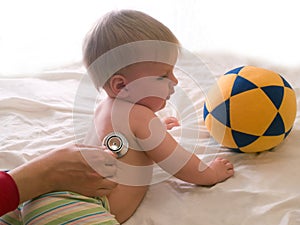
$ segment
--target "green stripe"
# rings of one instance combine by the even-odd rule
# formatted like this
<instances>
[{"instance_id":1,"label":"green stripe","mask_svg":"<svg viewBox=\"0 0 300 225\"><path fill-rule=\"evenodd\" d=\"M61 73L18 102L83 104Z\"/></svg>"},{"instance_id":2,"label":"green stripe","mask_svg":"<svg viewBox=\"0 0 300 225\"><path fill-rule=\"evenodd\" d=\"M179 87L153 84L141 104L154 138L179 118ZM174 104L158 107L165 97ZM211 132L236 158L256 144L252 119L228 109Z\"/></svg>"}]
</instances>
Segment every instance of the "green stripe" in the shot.
<instances>
[{"instance_id":1,"label":"green stripe","mask_svg":"<svg viewBox=\"0 0 300 225\"><path fill-rule=\"evenodd\" d=\"M22 225L21 221L18 220L18 218L15 218L8 215L12 213L10 213L0 218L0 223L3 222L7 224L14 225Z\"/></svg>"},{"instance_id":2,"label":"green stripe","mask_svg":"<svg viewBox=\"0 0 300 225\"><path fill-rule=\"evenodd\" d=\"M50 196L57 196L64 195L62 196L68 195L73 193L66 191L58 191L56 192L51 192L44 194L41 195L33 199L33 200L42 198Z\"/></svg>"},{"instance_id":3,"label":"green stripe","mask_svg":"<svg viewBox=\"0 0 300 225\"><path fill-rule=\"evenodd\" d=\"M88 217L90 215L99 214L108 213L105 211L99 212L99 209L103 208L98 206L97 207L90 209L83 210L74 212L70 214L66 215L63 216L49 222L44 225L54 225L61 224L69 222L74 221L74 219L76 219L84 217Z\"/></svg>"},{"instance_id":4,"label":"green stripe","mask_svg":"<svg viewBox=\"0 0 300 225\"><path fill-rule=\"evenodd\" d=\"M50 216L46 218L46 221L50 221L46 225L51 225L64 224L97 215L100 215L101 218L95 219L99 221L94 224L112 225L119 224L115 219L102 205L105 205L108 209L108 203L106 198L91 198L80 195L74 193L62 192L56 192L54 193L49 193L41 196L36 200L42 202L36 202L37 206L42 203L44 197L46 202L48 198L53 198L53 202L45 203L44 201L44 205L39 207L32 211L28 210L28 214L26 209L28 206L30 210L30 204L34 204L34 200L31 202L26 204L24 208L25 212L24 219L24 224L27 224L33 221L39 217L44 215L47 216L47 213L53 213L50 211L56 210L61 208L63 210L65 206L76 204L79 202L83 202L97 204L91 208L80 210L80 206L76 211L76 207L70 208L70 212L69 214L58 212L54 214L54 218L52 220Z\"/></svg>"},{"instance_id":5,"label":"green stripe","mask_svg":"<svg viewBox=\"0 0 300 225\"><path fill-rule=\"evenodd\" d=\"M70 199L62 199L64 200L59 200L45 205L32 211L28 213L24 216L24 222L28 223L29 222L37 217L49 212L50 211L54 210L54 209L62 207L68 205L73 204L79 202L77 201L70 201Z\"/></svg>"},{"instance_id":6,"label":"green stripe","mask_svg":"<svg viewBox=\"0 0 300 225\"><path fill-rule=\"evenodd\" d=\"M92 224L97 225L120 225L116 219L112 216L109 214L111 216L101 216L101 218L96 217L95 219L94 217L92 222L90 219L88 221L84 221L84 223ZM62 224L60 225L67 225L67 224L75 222L82 219L83 218L87 217L87 215L84 215L84 216L79 217L75 219L73 219ZM94 216L98 214L99 213L89 214L88 216ZM82 224L82 222L79 223ZM98 222L95 222L96 221Z\"/></svg>"}]
</instances>

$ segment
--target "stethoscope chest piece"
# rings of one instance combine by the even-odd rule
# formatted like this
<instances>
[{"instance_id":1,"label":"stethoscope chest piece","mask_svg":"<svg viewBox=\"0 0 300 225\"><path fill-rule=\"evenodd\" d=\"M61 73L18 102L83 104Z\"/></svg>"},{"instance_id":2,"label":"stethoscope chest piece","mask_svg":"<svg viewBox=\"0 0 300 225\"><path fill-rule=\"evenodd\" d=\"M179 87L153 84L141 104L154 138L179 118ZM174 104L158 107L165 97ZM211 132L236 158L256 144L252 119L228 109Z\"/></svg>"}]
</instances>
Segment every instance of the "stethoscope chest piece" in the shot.
<instances>
[{"instance_id":1,"label":"stethoscope chest piece","mask_svg":"<svg viewBox=\"0 0 300 225\"><path fill-rule=\"evenodd\" d=\"M117 155L117 158L121 158L122 157L127 153L128 149L128 142L126 138L121 133L117 132L111 132L113 133L109 133L103 140L103 145L107 147L107 149L108 149Z\"/></svg>"}]
</instances>

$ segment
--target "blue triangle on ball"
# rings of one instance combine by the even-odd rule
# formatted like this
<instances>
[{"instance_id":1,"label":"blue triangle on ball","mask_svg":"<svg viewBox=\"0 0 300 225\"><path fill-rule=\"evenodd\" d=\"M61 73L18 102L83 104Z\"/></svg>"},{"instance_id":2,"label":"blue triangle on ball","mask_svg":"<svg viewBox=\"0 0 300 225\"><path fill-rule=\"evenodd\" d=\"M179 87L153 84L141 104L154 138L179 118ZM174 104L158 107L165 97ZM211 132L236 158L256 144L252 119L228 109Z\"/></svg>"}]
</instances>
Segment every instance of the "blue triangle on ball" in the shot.
<instances>
[{"instance_id":1,"label":"blue triangle on ball","mask_svg":"<svg viewBox=\"0 0 300 225\"><path fill-rule=\"evenodd\" d=\"M203 115L204 119L205 120L209 113L209 112L206 106L206 103L204 103L203 111Z\"/></svg>"},{"instance_id":2,"label":"blue triangle on ball","mask_svg":"<svg viewBox=\"0 0 300 225\"><path fill-rule=\"evenodd\" d=\"M224 102L223 102L216 107L211 113L217 120L228 127L230 127L230 123L229 106L230 102L229 99Z\"/></svg>"},{"instance_id":3,"label":"blue triangle on ball","mask_svg":"<svg viewBox=\"0 0 300 225\"><path fill-rule=\"evenodd\" d=\"M286 132L284 138L285 139L289 134L291 132L292 128Z\"/></svg>"},{"instance_id":4,"label":"blue triangle on ball","mask_svg":"<svg viewBox=\"0 0 300 225\"><path fill-rule=\"evenodd\" d=\"M271 124L268 128L263 135L264 136L274 136L281 135L285 133L285 128L284 123L279 113L278 112Z\"/></svg>"},{"instance_id":5,"label":"blue triangle on ball","mask_svg":"<svg viewBox=\"0 0 300 225\"><path fill-rule=\"evenodd\" d=\"M259 138L259 136L252 135L244 133L238 131L232 130L232 135L235 142L239 148L242 147L246 146L250 144Z\"/></svg>"},{"instance_id":6,"label":"blue triangle on ball","mask_svg":"<svg viewBox=\"0 0 300 225\"><path fill-rule=\"evenodd\" d=\"M280 75L281 78L284 84L284 86L289 88L292 89L291 85Z\"/></svg>"},{"instance_id":7,"label":"blue triangle on ball","mask_svg":"<svg viewBox=\"0 0 300 225\"><path fill-rule=\"evenodd\" d=\"M248 80L240 76L237 76L234 82L232 89L231 96L233 96L246 91L253 89L258 88L257 86Z\"/></svg>"},{"instance_id":8,"label":"blue triangle on ball","mask_svg":"<svg viewBox=\"0 0 300 225\"><path fill-rule=\"evenodd\" d=\"M277 109L279 109L281 105L283 98L284 92L284 88L281 86L266 86L261 88L273 103Z\"/></svg>"},{"instance_id":9,"label":"blue triangle on ball","mask_svg":"<svg viewBox=\"0 0 300 225\"><path fill-rule=\"evenodd\" d=\"M238 153L245 153L243 152L238 148L230 148L233 152Z\"/></svg>"},{"instance_id":10,"label":"blue triangle on ball","mask_svg":"<svg viewBox=\"0 0 300 225\"><path fill-rule=\"evenodd\" d=\"M233 74L238 74L240 70L244 68L244 66L242 66L231 70L224 74L224 75Z\"/></svg>"}]
</instances>

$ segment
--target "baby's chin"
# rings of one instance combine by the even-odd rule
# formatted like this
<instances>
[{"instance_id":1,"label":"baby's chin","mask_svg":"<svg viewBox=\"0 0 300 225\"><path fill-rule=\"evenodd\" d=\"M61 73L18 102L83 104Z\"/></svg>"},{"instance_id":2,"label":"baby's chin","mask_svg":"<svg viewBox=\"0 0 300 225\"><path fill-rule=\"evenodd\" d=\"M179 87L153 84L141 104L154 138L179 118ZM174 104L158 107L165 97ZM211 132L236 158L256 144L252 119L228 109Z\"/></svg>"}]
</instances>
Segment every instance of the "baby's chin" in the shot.
<instances>
[{"instance_id":1,"label":"baby's chin","mask_svg":"<svg viewBox=\"0 0 300 225\"><path fill-rule=\"evenodd\" d=\"M157 107L157 109L152 110L155 112L156 112L161 110L165 108L166 104L166 101L162 101L164 102L160 105L162 106Z\"/></svg>"},{"instance_id":2,"label":"baby's chin","mask_svg":"<svg viewBox=\"0 0 300 225\"><path fill-rule=\"evenodd\" d=\"M147 98L145 98L140 101L135 104L137 104L142 105L148 108L154 112L156 112L164 108L165 108L167 99L157 98L156 101L151 103L147 102Z\"/></svg>"}]
</instances>

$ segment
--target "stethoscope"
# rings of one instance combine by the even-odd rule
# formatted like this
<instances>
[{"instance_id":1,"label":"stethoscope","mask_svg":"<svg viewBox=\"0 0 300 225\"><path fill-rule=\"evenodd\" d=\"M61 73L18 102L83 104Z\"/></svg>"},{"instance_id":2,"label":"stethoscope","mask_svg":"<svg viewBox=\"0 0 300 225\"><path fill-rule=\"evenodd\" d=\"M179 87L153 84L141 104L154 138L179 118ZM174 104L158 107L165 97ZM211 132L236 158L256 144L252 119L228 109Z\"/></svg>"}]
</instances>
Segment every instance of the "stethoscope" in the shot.
<instances>
[{"instance_id":1,"label":"stethoscope","mask_svg":"<svg viewBox=\"0 0 300 225\"><path fill-rule=\"evenodd\" d=\"M110 132L103 140L103 145L107 147L107 149L116 154L117 158L120 158L124 156L128 151L128 142L124 135L118 132Z\"/></svg>"}]
</instances>

